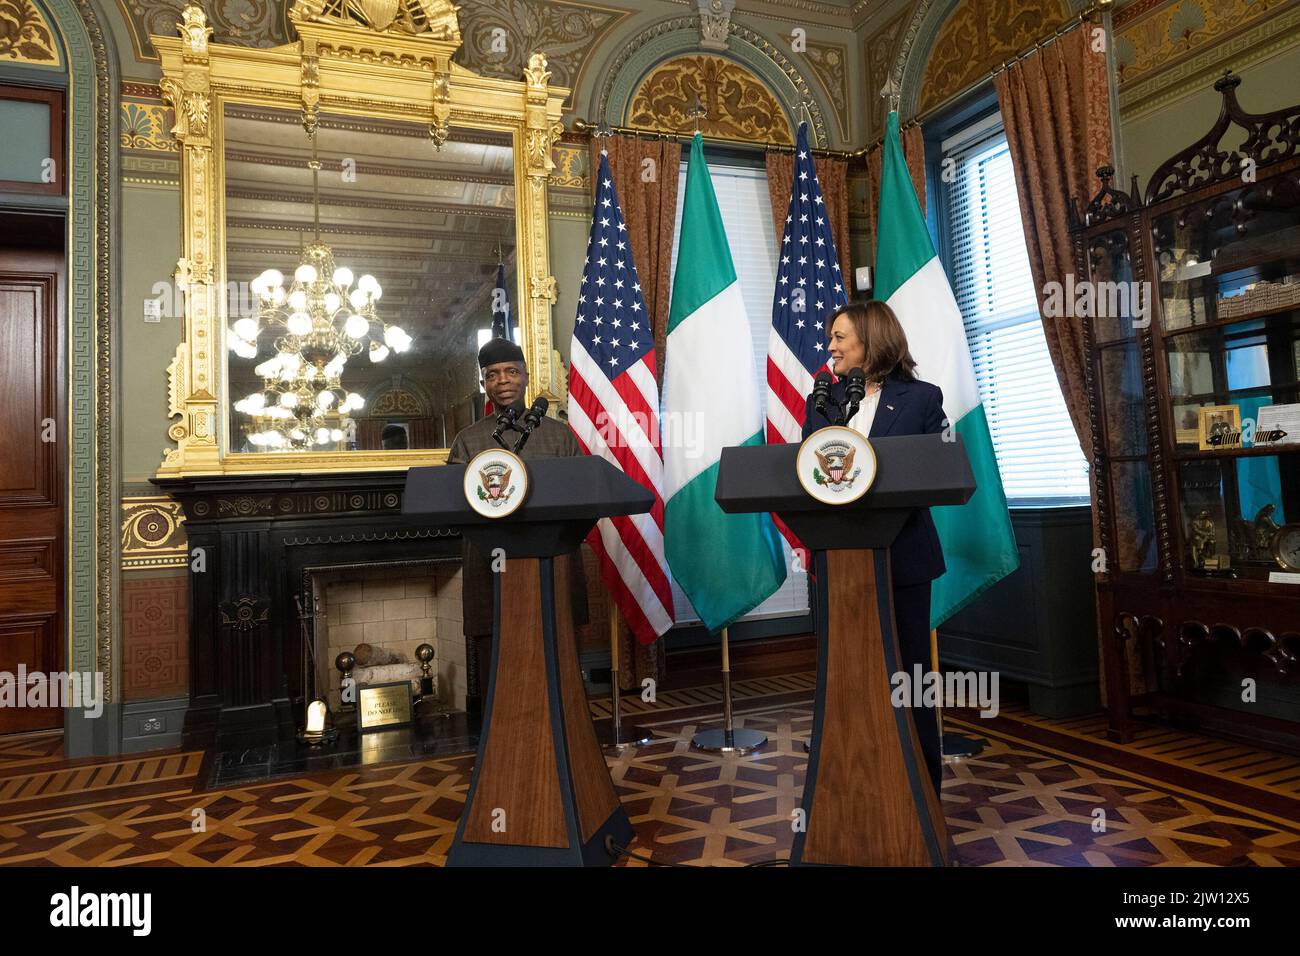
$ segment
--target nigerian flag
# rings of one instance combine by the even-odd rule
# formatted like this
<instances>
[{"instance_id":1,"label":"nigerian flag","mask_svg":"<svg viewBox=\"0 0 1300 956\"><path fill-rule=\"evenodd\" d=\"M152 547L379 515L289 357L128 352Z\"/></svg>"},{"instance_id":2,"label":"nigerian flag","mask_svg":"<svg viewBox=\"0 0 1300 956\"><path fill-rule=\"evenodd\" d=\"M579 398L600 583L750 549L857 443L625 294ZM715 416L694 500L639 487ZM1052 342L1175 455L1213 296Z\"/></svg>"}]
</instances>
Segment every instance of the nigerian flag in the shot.
<instances>
[{"instance_id":1,"label":"nigerian flag","mask_svg":"<svg viewBox=\"0 0 1300 956\"><path fill-rule=\"evenodd\" d=\"M948 571L932 584L931 628L936 627L1018 566L1018 556L996 459L978 389L961 315L930 238L901 149L898 113L889 113L883 154L876 248L876 297L891 306L905 329L918 377L942 388L945 412L965 444L978 488L966 505L933 508L932 514L942 545Z\"/></svg>"},{"instance_id":2,"label":"nigerian flag","mask_svg":"<svg viewBox=\"0 0 1300 956\"><path fill-rule=\"evenodd\" d=\"M663 397L664 442L665 554L672 574L709 630L718 631L747 613L776 591L787 577L779 536L769 514L725 514L714 499L721 450L727 446L763 444L763 423L749 326L722 220L704 156L701 134L696 133L690 151L667 335Z\"/></svg>"}]
</instances>

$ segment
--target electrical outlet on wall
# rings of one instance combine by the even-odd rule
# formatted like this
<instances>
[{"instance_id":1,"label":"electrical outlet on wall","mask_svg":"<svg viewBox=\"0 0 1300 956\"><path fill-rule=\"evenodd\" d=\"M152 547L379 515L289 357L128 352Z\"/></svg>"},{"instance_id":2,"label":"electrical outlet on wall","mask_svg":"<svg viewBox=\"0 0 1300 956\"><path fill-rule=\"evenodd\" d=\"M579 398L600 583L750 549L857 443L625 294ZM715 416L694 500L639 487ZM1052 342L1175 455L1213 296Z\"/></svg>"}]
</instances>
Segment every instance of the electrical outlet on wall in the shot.
<instances>
[{"instance_id":1,"label":"electrical outlet on wall","mask_svg":"<svg viewBox=\"0 0 1300 956\"><path fill-rule=\"evenodd\" d=\"M163 718L156 716L151 716L143 719L141 723L141 734L146 735L163 733L164 728L164 723Z\"/></svg>"}]
</instances>

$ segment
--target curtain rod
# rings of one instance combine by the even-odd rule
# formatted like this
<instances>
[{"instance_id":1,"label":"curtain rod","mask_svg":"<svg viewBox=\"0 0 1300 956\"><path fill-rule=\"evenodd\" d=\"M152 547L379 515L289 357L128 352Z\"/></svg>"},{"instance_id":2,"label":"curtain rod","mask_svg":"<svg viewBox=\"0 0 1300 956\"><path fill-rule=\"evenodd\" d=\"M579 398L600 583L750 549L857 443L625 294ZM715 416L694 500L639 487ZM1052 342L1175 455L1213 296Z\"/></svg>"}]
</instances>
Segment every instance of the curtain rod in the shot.
<instances>
[{"instance_id":1,"label":"curtain rod","mask_svg":"<svg viewBox=\"0 0 1300 956\"><path fill-rule=\"evenodd\" d=\"M906 128L923 123L938 114L1014 64L1035 54L1074 29L1091 20L1094 15L1109 13L1113 7L1115 0L1096 0L1052 32L1023 51L991 69L987 75L962 89L946 97L938 103L918 114L901 128ZM882 136L855 154L865 154L879 148L885 140Z\"/></svg>"},{"instance_id":2,"label":"curtain rod","mask_svg":"<svg viewBox=\"0 0 1300 956\"><path fill-rule=\"evenodd\" d=\"M690 143L693 135L609 125L605 127L612 134L643 136L654 139L674 140L680 143ZM704 142L743 149L771 151L794 151L793 144L742 141L704 136ZM572 125L573 130L596 135L601 128L601 124L593 123L583 118L574 118ZM835 158L848 159L863 155L864 151L851 152L822 149L812 149L813 154Z\"/></svg>"},{"instance_id":3,"label":"curtain rod","mask_svg":"<svg viewBox=\"0 0 1300 956\"><path fill-rule=\"evenodd\" d=\"M905 130L920 124L936 115L1012 65L1033 55L1098 14L1108 14L1114 6L1116 0L1094 0L1079 13L1025 50L991 69L987 76L950 95L902 125L899 130ZM848 160L858 159L879 148L885 140L883 136L871 143L854 151L812 149L813 154ZM678 134L617 126L606 126L610 133L643 136L687 142L693 137ZM705 141L745 149L761 148L765 151L793 151L793 145L770 143L758 143L705 137ZM595 133L600 129L600 125L581 118L574 118L572 127L575 131Z\"/></svg>"}]
</instances>

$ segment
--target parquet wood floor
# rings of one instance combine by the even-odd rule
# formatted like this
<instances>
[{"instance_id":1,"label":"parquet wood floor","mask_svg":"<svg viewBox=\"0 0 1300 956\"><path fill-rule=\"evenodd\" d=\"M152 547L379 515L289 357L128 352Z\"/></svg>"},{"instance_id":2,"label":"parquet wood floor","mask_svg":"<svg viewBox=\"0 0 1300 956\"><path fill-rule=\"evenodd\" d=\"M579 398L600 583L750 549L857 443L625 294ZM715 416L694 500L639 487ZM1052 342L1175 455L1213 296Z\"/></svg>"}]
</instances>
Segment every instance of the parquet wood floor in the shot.
<instances>
[{"instance_id":1,"label":"parquet wood floor","mask_svg":"<svg viewBox=\"0 0 1300 956\"><path fill-rule=\"evenodd\" d=\"M62 761L56 736L0 739L0 865L217 866L441 866L455 831L474 758L470 753L320 773L254 785L203 790L198 778L199 753L150 754L112 760ZM968 714L946 714L947 727L988 741L984 753L946 766L943 804L958 866L1142 867L1167 865L1300 866L1300 797L1290 785L1297 759L1233 746L1232 760L1210 761L1221 741L1160 728L1126 748L1099 739L1096 721L1051 722L1011 708L988 722ZM616 786L638 834L630 851L659 863L699 866L740 866L786 859L807 761L803 746L812 723L811 674L737 682L738 724L767 732L770 746L746 758L691 752L690 736L718 719L718 688L688 688L662 694L653 706L635 698L629 711L655 734L652 742L608 761ZM595 716L608 713L608 701L592 701ZM624 866L647 866L643 859L624 859Z\"/></svg>"}]
</instances>

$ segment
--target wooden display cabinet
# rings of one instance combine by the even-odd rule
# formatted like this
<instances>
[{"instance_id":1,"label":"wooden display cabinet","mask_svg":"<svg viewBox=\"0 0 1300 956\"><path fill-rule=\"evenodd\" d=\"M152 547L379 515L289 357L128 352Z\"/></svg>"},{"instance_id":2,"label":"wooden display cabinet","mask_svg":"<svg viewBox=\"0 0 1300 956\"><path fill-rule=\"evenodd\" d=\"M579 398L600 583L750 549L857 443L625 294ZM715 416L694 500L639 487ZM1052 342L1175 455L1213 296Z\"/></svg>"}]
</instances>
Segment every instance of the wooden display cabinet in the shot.
<instances>
[{"instance_id":1,"label":"wooden display cabinet","mask_svg":"<svg viewBox=\"0 0 1300 956\"><path fill-rule=\"evenodd\" d=\"M1101 189L1085 211L1074 210L1075 269L1089 284L1095 300L1084 321L1095 502L1106 571L1097 576L1098 606L1111 737L1127 742L1134 732L1135 712L1300 753L1300 567L1291 567L1300 516L1300 106L1268 114L1246 114L1236 99L1240 79L1229 72L1214 85L1223 98L1221 114L1209 133L1159 166L1142 196L1135 178L1128 193L1112 184L1113 169L1100 169ZM1281 442L1266 442L1259 425L1288 418L1298 425Z\"/></svg>"}]
</instances>

